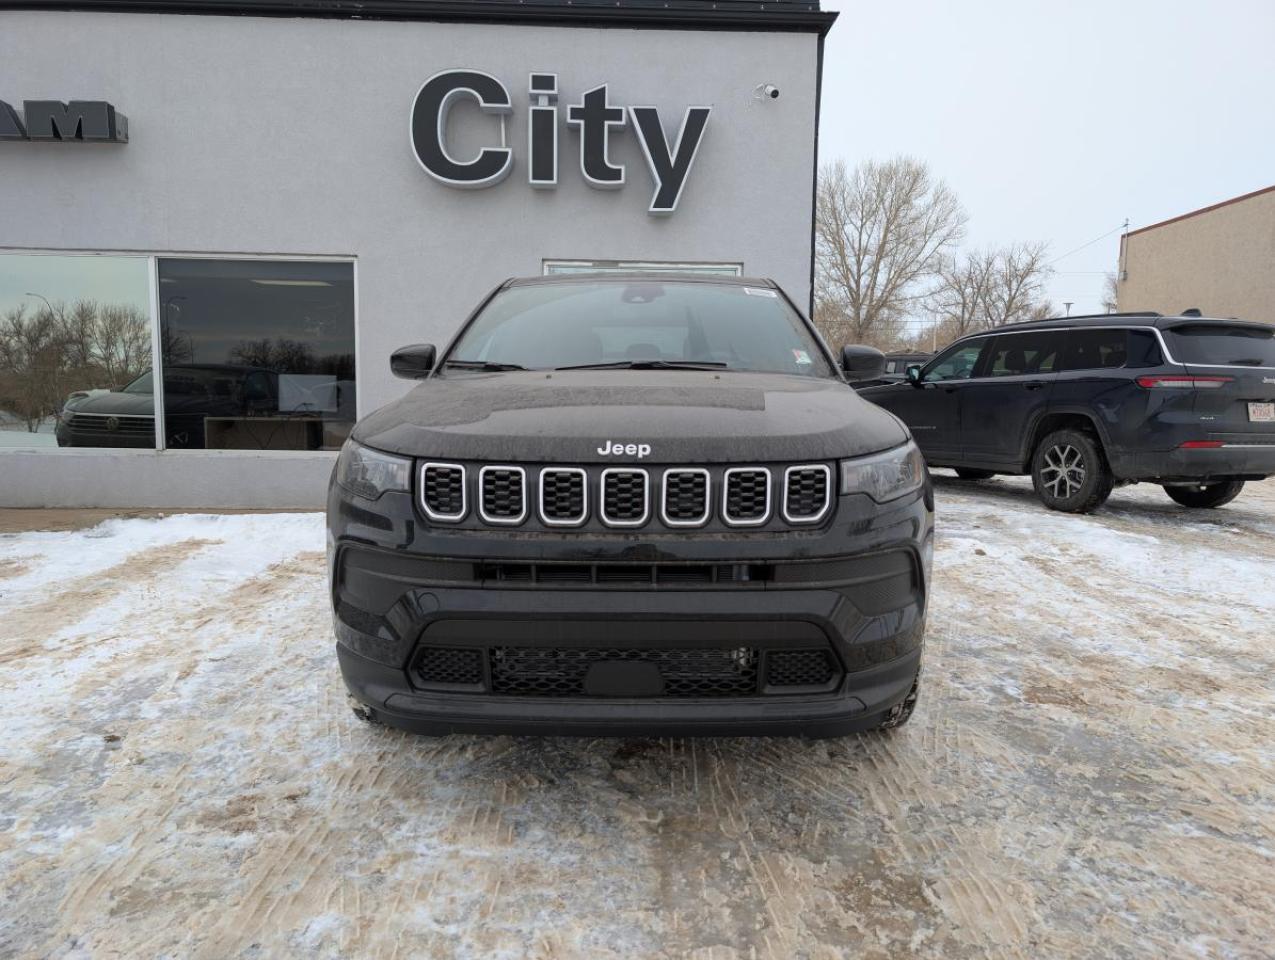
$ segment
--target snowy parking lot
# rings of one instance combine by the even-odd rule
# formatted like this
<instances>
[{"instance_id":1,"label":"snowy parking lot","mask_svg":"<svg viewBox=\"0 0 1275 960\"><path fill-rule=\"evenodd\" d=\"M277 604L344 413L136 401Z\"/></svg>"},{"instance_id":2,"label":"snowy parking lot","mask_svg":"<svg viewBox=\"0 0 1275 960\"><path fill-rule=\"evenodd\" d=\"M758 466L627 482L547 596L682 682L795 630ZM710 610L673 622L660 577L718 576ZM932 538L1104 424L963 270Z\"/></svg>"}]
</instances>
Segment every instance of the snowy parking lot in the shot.
<instances>
[{"instance_id":1,"label":"snowy parking lot","mask_svg":"<svg viewBox=\"0 0 1275 960\"><path fill-rule=\"evenodd\" d=\"M1104 511L1086 518L1046 512L1019 479L970 484L939 478L939 541L919 712L903 731L831 741L711 740L425 739L360 724L347 709L334 657L325 591L323 518L313 514L190 516L111 520L85 528L0 535L0 957L471 957L598 958L1066 957L1271 956L1275 917L1275 483L1255 484L1226 509L1188 513L1151 486L1118 490Z\"/></svg>"}]
</instances>

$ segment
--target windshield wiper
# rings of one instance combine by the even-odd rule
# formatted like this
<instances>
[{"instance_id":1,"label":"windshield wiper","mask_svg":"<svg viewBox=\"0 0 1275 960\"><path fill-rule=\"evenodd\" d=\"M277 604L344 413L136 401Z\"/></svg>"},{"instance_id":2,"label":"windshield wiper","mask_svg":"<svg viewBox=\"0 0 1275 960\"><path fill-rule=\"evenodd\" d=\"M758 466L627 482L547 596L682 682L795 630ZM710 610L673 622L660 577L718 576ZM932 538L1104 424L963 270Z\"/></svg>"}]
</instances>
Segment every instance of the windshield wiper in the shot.
<instances>
[{"instance_id":1,"label":"windshield wiper","mask_svg":"<svg viewBox=\"0 0 1275 960\"><path fill-rule=\"evenodd\" d=\"M629 360L572 365L557 367L556 370L617 369L666 369L703 370L728 368L726 362L646 359L648 360Z\"/></svg>"},{"instance_id":2,"label":"windshield wiper","mask_svg":"<svg viewBox=\"0 0 1275 960\"><path fill-rule=\"evenodd\" d=\"M518 364L487 361L455 360L449 360L444 363L444 367L454 367L460 369L466 369L497 372L504 371L525 370L526 368Z\"/></svg>"},{"instance_id":3,"label":"windshield wiper","mask_svg":"<svg viewBox=\"0 0 1275 960\"><path fill-rule=\"evenodd\" d=\"M1227 364L1232 365L1241 365L1262 366L1265 361L1261 358L1244 358L1227 361Z\"/></svg>"}]
</instances>

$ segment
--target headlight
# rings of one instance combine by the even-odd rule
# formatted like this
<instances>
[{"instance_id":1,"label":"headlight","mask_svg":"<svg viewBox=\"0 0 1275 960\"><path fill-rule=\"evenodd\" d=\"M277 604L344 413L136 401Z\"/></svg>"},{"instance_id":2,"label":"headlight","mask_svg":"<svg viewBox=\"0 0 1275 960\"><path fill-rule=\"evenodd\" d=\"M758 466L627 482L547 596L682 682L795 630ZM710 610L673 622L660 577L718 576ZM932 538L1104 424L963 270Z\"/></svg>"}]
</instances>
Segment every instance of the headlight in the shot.
<instances>
[{"instance_id":1,"label":"headlight","mask_svg":"<svg viewBox=\"0 0 1275 960\"><path fill-rule=\"evenodd\" d=\"M411 461L364 447L352 441L347 441L343 447L337 463L336 478L338 484L350 492L370 500L376 500L383 493L393 491L409 491L410 485Z\"/></svg>"},{"instance_id":2,"label":"headlight","mask_svg":"<svg viewBox=\"0 0 1275 960\"><path fill-rule=\"evenodd\" d=\"M884 503L898 498L919 489L923 485L925 474L925 465L923 457L914 442L909 441L906 445L871 456L840 461L840 491L842 495L864 493L879 503Z\"/></svg>"}]
</instances>

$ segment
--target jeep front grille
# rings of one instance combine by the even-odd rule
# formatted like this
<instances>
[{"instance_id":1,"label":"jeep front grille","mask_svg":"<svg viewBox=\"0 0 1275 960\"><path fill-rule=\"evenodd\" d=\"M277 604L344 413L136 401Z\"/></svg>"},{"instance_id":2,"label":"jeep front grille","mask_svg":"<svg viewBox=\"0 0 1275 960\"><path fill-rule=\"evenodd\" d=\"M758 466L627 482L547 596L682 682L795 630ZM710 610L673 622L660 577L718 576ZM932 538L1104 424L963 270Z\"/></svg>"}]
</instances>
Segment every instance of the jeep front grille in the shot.
<instances>
[{"instance_id":1,"label":"jeep front grille","mask_svg":"<svg viewBox=\"0 0 1275 960\"><path fill-rule=\"evenodd\" d=\"M588 514L587 492L588 480L586 472L580 468L546 468L540 472L540 509L542 522L555 526L575 526L586 521Z\"/></svg>"},{"instance_id":2,"label":"jeep front grille","mask_svg":"<svg viewBox=\"0 0 1275 960\"><path fill-rule=\"evenodd\" d=\"M490 649L492 693L499 695L542 697L577 697L587 695L586 678L592 666L597 663L634 662L653 664L659 672L662 691L651 696L674 698L706 698L752 696L758 693L758 651L749 647L682 649L637 649L590 647L525 647L497 646Z\"/></svg>"},{"instance_id":3,"label":"jeep front grille","mask_svg":"<svg viewBox=\"0 0 1275 960\"><path fill-rule=\"evenodd\" d=\"M662 510L664 522L671 526L699 526L706 522L710 515L710 478L707 470L696 468L666 470L663 476L662 499Z\"/></svg>"},{"instance_id":4,"label":"jeep front grille","mask_svg":"<svg viewBox=\"0 0 1275 960\"><path fill-rule=\"evenodd\" d=\"M831 472L828 466L820 464L788 467L784 472L785 486L783 513L785 519L792 523L813 523L822 519L830 504L830 486Z\"/></svg>"},{"instance_id":5,"label":"jeep front grille","mask_svg":"<svg viewBox=\"0 0 1275 960\"><path fill-rule=\"evenodd\" d=\"M606 525L617 527L639 527L648 520L650 495L648 474L644 469L609 468L602 471L601 519Z\"/></svg>"},{"instance_id":6,"label":"jeep front grille","mask_svg":"<svg viewBox=\"0 0 1275 960\"><path fill-rule=\"evenodd\" d=\"M772 651L767 655L766 682L771 687L825 687L836 675L836 667L828 649L809 649L785 650Z\"/></svg>"},{"instance_id":7,"label":"jeep front grille","mask_svg":"<svg viewBox=\"0 0 1275 960\"><path fill-rule=\"evenodd\" d=\"M527 510L526 485L526 473L523 468L514 466L484 466L480 471L480 489L479 510L483 521L495 524L519 524L526 518Z\"/></svg>"},{"instance_id":8,"label":"jeep front grille","mask_svg":"<svg viewBox=\"0 0 1275 960\"><path fill-rule=\"evenodd\" d=\"M422 515L431 522L455 524L466 529L522 526L551 532L650 529L654 532L736 529L771 533L824 523L836 506L836 475L831 464L666 466L650 469L635 465L492 464L427 461L417 463L415 498Z\"/></svg>"},{"instance_id":9,"label":"jeep front grille","mask_svg":"<svg viewBox=\"0 0 1275 960\"><path fill-rule=\"evenodd\" d=\"M730 468L725 471L723 494L723 518L727 524L735 526L752 526L764 524L770 515L770 472L763 468Z\"/></svg>"},{"instance_id":10,"label":"jeep front grille","mask_svg":"<svg viewBox=\"0 0 1275 960\"><path fill-rule=\"evenodd\" d=\"M428 462L421 468L421 482L422 500L427 516L434 520L457 521L463 518L467 512L466 471L462 465Z\"/></svg>"}]
</instances>

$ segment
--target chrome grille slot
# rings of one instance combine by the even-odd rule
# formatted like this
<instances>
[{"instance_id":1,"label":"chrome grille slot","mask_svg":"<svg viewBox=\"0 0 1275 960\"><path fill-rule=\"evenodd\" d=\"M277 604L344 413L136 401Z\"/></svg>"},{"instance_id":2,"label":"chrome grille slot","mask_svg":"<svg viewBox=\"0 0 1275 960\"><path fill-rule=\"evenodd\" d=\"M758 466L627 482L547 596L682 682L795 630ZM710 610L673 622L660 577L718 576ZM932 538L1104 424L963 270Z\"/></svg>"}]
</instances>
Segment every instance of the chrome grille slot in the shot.
<instances>
[{"instance_id":1,"label":"chrome grille slot","mask_svg":"<svg viewBox=\"0 0 1275 960\"><path fill-rule=\"evenodd\" d=\"M664 522L670 526L700 526L708 521L710 514L710 478L707 470L697 468L667 469L663 476L661 506Z\"/></svg>"},{"instance_id":2,"label":"chrome grille slot","mask_svg":"<svg viewBox=\"0 0 1275 960\"><path fill-rule=\"evenodd\" d=\"M427 516L432 520L445 521L457 521L463 519L467 511L466 472L463 466L456 464L428 462L422 466L420 487L423 506Z\"/></svg>"},{"instance_id":3,"label":"chrome grille slot","mask_svg":"<svg viewBox=\"0 0 1275 960\"><path fill-rule=\"evenodd\" d=\"M588 515L587 492L588 485L586 472L581 468L547 468L540 471L540 508L541 518L545 524L553 526L574 526L584 523Z\"/></svg>"},{"instance_id":4,"label":"chrome grille slot","mask_svg":"<svg viewBox=\"0 0 1275 960\"><path fill-rule=\"evenodd\" d=\"M601 480L601 518L607 525L615 527L639 527L646 523L650 512L649 476L645 470L638 468L609 468L602 471Z\"/></svg>"},{"instance_id":5,"label":"chrome grille slot","mask_svg":"<svg viewBox=\"0 0 1275 960\"><path fill-rule=\"evenodd\" d=\"M784 473L784 500L783 509L784 519L792 523L814 523L822 519L830 504L831 471L827 465L812 464L788 467Z\"/></svg>"},{"instance_id":6,"label":"chrome grille slot","mask_svg":"<svg viewBox=\"0 0 1275 960\"><path fill-rule=\"evenodd\" d=\"M726 469L724 477L722 514L726 523L733 526L754 526L764 524L770 517L770 471L764 468L743 467Z\"/></svg>"},{"instance_id":7,"label":"chrome grille slot","mask_svg":"<svg viewBox=\"0 0 1275 960\"><path fill-rule=\"evenodd\" d=\"M479 511L483 521L495 524L517 524L525 520L527 513L526 490L526 472L521 466L483 466L480 471L479 484L480 488Z\"/></svg>"}]
</instances>

